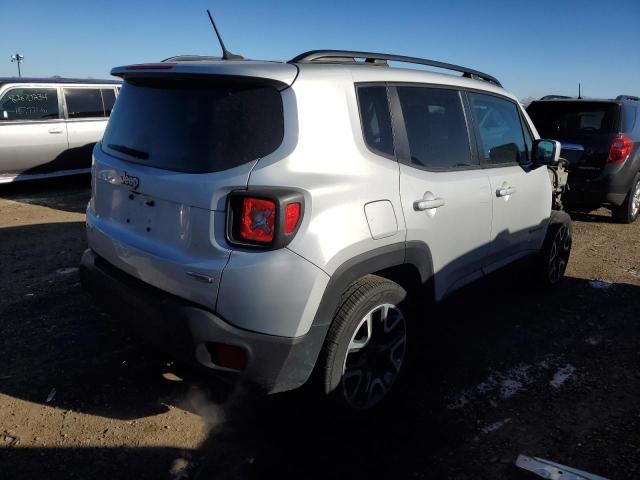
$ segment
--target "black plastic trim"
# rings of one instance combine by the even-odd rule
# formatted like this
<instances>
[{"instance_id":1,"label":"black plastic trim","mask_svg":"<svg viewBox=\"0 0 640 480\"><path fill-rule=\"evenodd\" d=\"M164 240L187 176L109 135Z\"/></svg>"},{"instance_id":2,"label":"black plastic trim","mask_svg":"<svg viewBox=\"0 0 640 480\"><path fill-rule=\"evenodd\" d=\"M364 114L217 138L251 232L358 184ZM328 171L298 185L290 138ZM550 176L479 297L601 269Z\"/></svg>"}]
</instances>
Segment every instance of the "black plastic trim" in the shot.
<instances>
[{"instance_id":1,"label":"black plastic trim","mask_svg":"<svg viewBox=\"0 0 640 480\"><path fill-rule=\"evenodd\" d=\"M380 61L391 61L429 66L463 73L464 77L471 78L475 77L502 87L501 83L494 77L488 74L469 68L457 65L423 58L381 53L341 50L313 50L301 54L290 60L288 63L312 63L331 62L331 59L351 58L355 61L356 58L364 58L366 62L361 62L366 65L380 65Z\"/></svg>"},{"instance_id":2,"label":"black plastic trim","mask_svg":"<svg viewBox=\"0 0 640 480\"><path fill-rule=\"evenodd\" d=\"M249 189L232 191L227 197L226 208L226 223L225 234L227 242L231 245L254 250L273 250L286 247L295 236L303 220L305 208L304 196L300 191L291 189L274 187L249 187ZM237 231L238 225L235 219L241 214L242 206L242 201L245 197L249 197L274 201L276 208L274 223L274 240L268 244L256 242L250 242L240 239ZM300 203L300 216L293 232L285 235L285 218L284 213L286 206L293 203Z\"/></svg>"},{"instance_id":3,"label":"black plastic trim","mask_svg":"<svg viewBox=\"0 0 640 480\"><path fill-rule=\"evenodd\" d=\"M413 241L393 244L378 248L351 258L337 268L331 276L313 322L313 326L329 325L332 320L339 305L343 294L352 283L365 275L393 267L404 265L412 265L419 271L421 283L425 284L433 277L433 267L431 253L427 245L419 241Z\"/></svg>"}]
</instances>

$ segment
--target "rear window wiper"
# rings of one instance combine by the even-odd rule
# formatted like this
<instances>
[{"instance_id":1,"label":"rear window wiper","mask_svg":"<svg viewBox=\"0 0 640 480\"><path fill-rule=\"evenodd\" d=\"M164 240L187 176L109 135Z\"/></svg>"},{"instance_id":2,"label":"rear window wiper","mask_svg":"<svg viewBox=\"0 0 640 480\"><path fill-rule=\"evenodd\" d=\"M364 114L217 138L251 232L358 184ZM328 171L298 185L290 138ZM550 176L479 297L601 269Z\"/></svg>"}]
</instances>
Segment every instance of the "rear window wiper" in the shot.
<instances>
[{"instance_id":1,"label":"rear window wiper","mask_svg":"<svg viewBox=\"0 0 640 480\"><path fill-rule=\"evenodd\" d=\"M107 147L113 150L141 159L148 159L150 155L146 152L128 147L123 145L115 144L107 144Z\"/></svg>"}]
</instances>

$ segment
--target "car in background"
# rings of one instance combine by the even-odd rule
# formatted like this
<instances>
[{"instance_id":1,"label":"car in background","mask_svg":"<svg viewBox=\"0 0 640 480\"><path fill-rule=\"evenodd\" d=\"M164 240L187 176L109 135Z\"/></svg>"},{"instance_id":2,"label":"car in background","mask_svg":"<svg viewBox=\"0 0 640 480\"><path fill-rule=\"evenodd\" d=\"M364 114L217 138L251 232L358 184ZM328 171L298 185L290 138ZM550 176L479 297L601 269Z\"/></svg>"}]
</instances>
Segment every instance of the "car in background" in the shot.
<instances>
[{"instance_id":1,"label":"car in background","mask_svg":"<svg viewBox=\"0 0 640 480\"><path fill-rule=\"evenodd\" d=\"M104 80L88 80L57 78L40 79L30 78L0 78L0 184L22 180L86 173L90 172L92 148L101 139L119 90L120 81Z\"/></svg>"},{"instance_id":2,"label":"car in background","mask_svg":"<svg viewBox=\"0 0 640 480\"><path fill-rule=\"evenodd\" d=\"M631 223L637 218L640 211L640 98L623 94L612 100L580 99L550 95L530 104L527 111L541 136L560 141L562 145L562 157L569 161L569 177L568 190L565 201L569 207L592 207L604 205L610 207L614 217L623 223Z\"/></svg>"}]
</instances>

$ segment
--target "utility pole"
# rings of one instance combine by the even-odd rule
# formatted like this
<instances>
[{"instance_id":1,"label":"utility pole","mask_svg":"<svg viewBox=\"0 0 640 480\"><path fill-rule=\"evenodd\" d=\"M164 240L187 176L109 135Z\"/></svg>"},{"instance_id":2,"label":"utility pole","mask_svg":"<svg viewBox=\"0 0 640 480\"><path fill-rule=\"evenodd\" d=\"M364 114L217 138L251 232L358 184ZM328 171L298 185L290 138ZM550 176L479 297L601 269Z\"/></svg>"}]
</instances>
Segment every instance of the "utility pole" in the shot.
<instances>
[{"instance_id":1,"label":"utility pole","mask_svg":"<svg viewBox=\"0 0 640 480\"><path fill-rule=\"evenodd\" d=\"M21 77L21 74L20 65L24 59L24 56L18 53L17 53L11 57L11 62L14 63L14 62L17 63L18 69L19 77Z\"/></svg>"}]
</instances>

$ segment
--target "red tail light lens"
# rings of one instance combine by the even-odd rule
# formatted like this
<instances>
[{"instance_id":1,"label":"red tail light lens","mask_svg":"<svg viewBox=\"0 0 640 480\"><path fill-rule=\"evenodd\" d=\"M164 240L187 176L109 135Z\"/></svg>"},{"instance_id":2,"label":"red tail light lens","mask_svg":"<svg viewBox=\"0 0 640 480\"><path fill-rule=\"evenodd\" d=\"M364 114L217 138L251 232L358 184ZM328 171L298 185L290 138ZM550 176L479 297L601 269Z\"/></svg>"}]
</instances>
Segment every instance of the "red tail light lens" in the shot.
<instances>
[{"instance_id":1,"label":"red tail light lens","mask_svg":"<svg viewBox=\"0 0 640 480\"><path fill-rule=\"evenodd\" d=\"M274 237L274 226L276 211L276 204L271 200L246 197L243 201L242 213L240 227L240 237L245 240L264 243L269 243L273 241Z\"/></svg>"},{"instance_id":2,"label":"red tail light lens","mask_svg":"<svg viewBox=\"0 0 640 480\"><path fill-rule=\"evenodd\" d=\"M633 142L630 138L625 135L621 134L616 136L613 140L611 144L608 158L608 162L615 164L620 164L624 162L627 158L631 152L633 146Z\"/></svg>"},{"instance_id":3,"label":"red tail light lens","mask_svg":"<svg viewBox=\"0 0 640 480\"><path fill-rule=\"evenodd\" d=\"M154 63L152 64L138 64L126 66L126 70L161 70L172 69L177 63Z\"/></svg>"},{"instance_id":4,"label":"red tail light lens","mask_svg":"<svg viewBox=\"0 0 640 480\"><path fill-rule=\"evenodd\" d=\"M206 346L212 358L214 364L222 367L237 370L244 370L247 365L247 353L244 348L232 345L217 343L207 343Z\"/></svg>"},{"instance_id":5,"label":"red tail light lens","mask_svg":"<svg viewBox=\"0 0 640 480\"><path fill-rule=\"evenodd\" d=\"M297 225L300 217L301 207L300 203L293 203L286 206L285 211L285 227L284 232L288 235L295 231Z\"/></svg>"}]
</instances>

